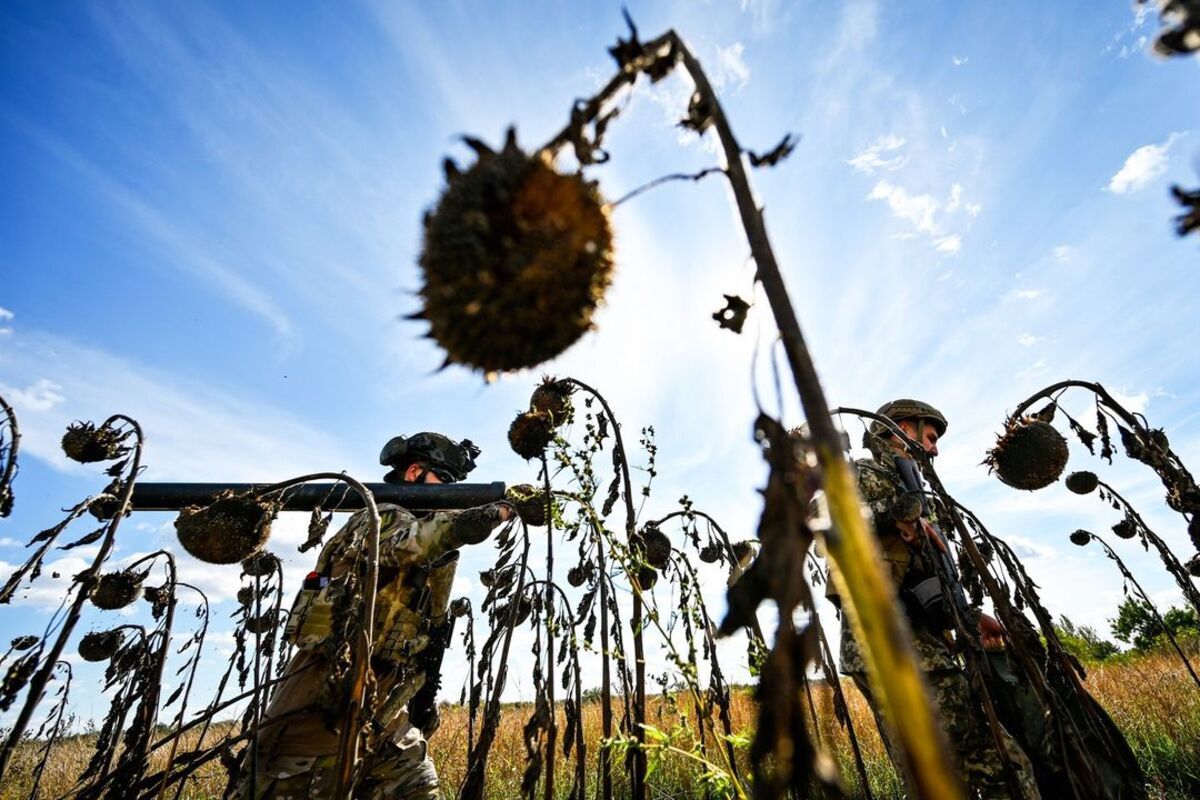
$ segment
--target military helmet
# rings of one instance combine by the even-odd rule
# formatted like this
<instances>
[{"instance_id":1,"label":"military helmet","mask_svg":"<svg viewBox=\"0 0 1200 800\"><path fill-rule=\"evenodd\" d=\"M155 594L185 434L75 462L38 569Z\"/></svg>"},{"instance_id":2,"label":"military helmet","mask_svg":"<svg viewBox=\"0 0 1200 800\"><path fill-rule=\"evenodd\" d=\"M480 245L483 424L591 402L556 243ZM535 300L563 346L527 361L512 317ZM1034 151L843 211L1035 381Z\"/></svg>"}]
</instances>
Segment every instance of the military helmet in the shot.
<instances>
[{"instance_id":1,"label":"military helmet","mask_svg":"<svg viewBox=\"0 0 1200 800\"><path fill-rule=\"evenodd\" d=\"M880 407L876 413L897 422L906 419L919 419L929 421L936 427L939 438L944 435L949 423L940 411L927 403L917 400L904 398L891 401ZM883 423L876 421L870 426L870 434L877 436L887 433L887 428Z\"/></svg>"},{"instance_id":2,"label":"military helmet","mask_svg":"<svg viewBox=\"0 0 1200 800\"><path fill-rule=\"evenodd\" d=\"M392 467L394 472L404 469L410 464L419 461L428 463L430 471L434 472L443 482L454 482L463 480L476 466L475 459L480 453L480 449L467 439L457 442L442 434L434 432L421 432L408 437L398 436L391 438L380 452L380 465Z\"/></svg>"}]
</instances>

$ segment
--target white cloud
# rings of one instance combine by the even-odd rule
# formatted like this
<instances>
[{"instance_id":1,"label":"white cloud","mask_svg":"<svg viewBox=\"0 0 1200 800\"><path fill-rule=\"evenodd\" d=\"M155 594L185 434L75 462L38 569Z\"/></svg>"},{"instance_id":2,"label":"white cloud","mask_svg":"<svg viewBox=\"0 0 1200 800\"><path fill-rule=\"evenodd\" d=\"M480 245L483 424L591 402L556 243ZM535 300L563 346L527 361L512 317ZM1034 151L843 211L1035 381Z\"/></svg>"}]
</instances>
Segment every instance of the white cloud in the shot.
<instances>
[{"instance_id":1,"label":"white cloud","mask_svg":"<svg viewBox=\"0 0 1200 800\"><path fill-rule=\"evenodd\" d=\"M11 311L3 307L0 307L0 321L5 321L10 320L14 318L14 313Z\"/></svg>"},{"instance_id":2,"label":"white cloud","mask_svg":"<svg viewBox=\"0 0 1200 800\"><path fill-rule=\"evenodd\" d=\"M878 138L858 154L846 162L856 170L869 174L881 169L891 171L901 168L907 160L906 156L896 152L906 144L906 140L894 133L889 133Z\"/></svg>"},{"instance_id":3,"label":"white cloud","mask_svg":"<svg viewBox=\"0 0 1200 800\"><path fill-rule=\"evenodd\" d=\"M957 254L961 249L961 236L954 234L936 239L934 243L937 251L950 254Z\"/></svg>"},{"instance_id":4,"label":"white cloud","mask_svg":"<svg viewBox=\"0 0 1200 800\"><path fill-rule=\"evenodd\" d=\"M1027 537L1012 535L1003 538L1021 558L1042 558L1047 559L1052 558L1058 553L1053 547L1037 543Z\"/></svg>"},{"instance_id":5,"label":"white cloud","mask_svg":"<svg viewBox=\"0 0 1200 800\"><path fill-rule=\"evenodd\" d=\"M713 80L718 89L731 85L735 90L743 88L749 81L751 72L743 57L745 46L739 41L725 48L717 47L717 70Z\"/></svg>"},{"instance_id":6,"label":"white cloud","mask_svg":"<svg viewBox=\"0 0 1200 800\"><path fill-rule=\"evenodd\" d=\"M952 185L946 208L947 212L956 210L961 204L963 189L962 184L956 183Z\"/></svg>"},{"instance_id":7,"label":"white cloud","mask_svg":"<svg viewBox=\"0 0 1200 800\"><path fill-rule=\"evenodd\" d=\"M1164 143L1142 146L1129 155L1121 168L1110 180L1107 190L1115 194L1123 194L1141 189L1166 172L1169 147L1183 134L1173 132Z\"/></svg>"},{"instance_id":8,"label":"white cloud","mask_svg":"<svg viewBox=\"0 0 1200 800\"><path fill-rule=\"evenodd\" d=\"M977 203L968 203L963 206L964 211L972 217L977 217L982 210L982 205Z\"/></svg>"},{"instance_id":9,"label":"white cloud","mask_svg":"<svg viewBox=\"0 0 1200 800\"><path fill-rule=\"evenodd\" d=\"M885 200L894 215L899 218L911 222L919 231L929 234L938 234L938 229L934 221L934 216L939 204L931 195L925 194L913 195L903 188L884 180L880 180L868 195L867 200Z\"/></svg>"},{"instance_id":10,"label":"white cloud","mask_svg":"<svg viewBox=\"0 0 1200 800\"><path fill-rule=\"evenodd\" d=\"M964 65L969 62L969 57L965 56L960 57L958 56L952 56L952 62L956 67Z\"/></svg>"},{"instance_id":11,"label":"white cloud","mask_svg":"<svg viewBox=\"0 0 1200 800\"><path fill-rule=\"evenodd\" d=\"M1038 289L1024 289L1020 290L1016 290L1012 295L1018 299L1026 299L1028 300L1038 298L1042 293L1042 291Z\"/></svg>"},{"instance_id":12,"label":"white cloud","mask_svg":"<svg viewBox=\"0 0 1200 800\"><path fill-rule=\"evenodd\" d=\"M1044 340L1042 338L1031 334L1027 333L1021 335L1017 340L1018 344L1025 346L1032 346Z\"/></svg>"},{"instance_id":13,"label":"white cloud","mask_svg":"<svg viewBox=\"0 0 1200 800\"><path fill-rule=\"evenodd\" d=\"M1074 248L1067 245L1061 245L1053 248L1051 252L1054 259L1059 262L1066 262L1070 260L1074 252Z\"/></svg>"},{"instance_id":14,"label":"white cloud","mask_svg":"<svg viewBox=\"0 0 1200 800\"><path fill-rule=\"evenodd\" d=\"M63 402L65 398L60 392L61 386L47 379L41 379L24 389L19 389L0 384L0 389L16 409L35 413L49 411Z\"/></svg>"},{"instance_id":15,"label":"white cloud","mask_svg":"<svg viewBox=\"0 0 1200 800\"><path fill-rule=\"evenodd\" d=\"M1136 413L1144 413L1148 405L1150 398L1150 394L1144 391L1132 395L1123 393L1118 391L1110 390L1111 394L1116 401L1131 412Z\"/></svg>"}]
</instances>

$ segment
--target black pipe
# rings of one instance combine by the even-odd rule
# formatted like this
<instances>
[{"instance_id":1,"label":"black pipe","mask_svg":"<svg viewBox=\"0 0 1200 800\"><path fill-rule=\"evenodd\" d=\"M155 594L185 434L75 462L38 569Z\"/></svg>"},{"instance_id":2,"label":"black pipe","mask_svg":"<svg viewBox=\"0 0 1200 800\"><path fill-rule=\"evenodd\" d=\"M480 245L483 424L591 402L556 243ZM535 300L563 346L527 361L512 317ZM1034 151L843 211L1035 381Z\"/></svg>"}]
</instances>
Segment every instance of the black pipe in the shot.
<instances>
[{"instance_id":1,"label":"black pipe","mask_svg":"<svg viewBox=\"0 0 1200 800\"><path fill-rule=\"evenodd\" d=\"M366 487L371 490L377 503L392 503L408 509L435 510L469 508L504 500L506 483L498 481L489 483L411 484L367 483ZM218 492L229 490L240 492L266 490L274 484L224 483L152 483L140 482L135 485L130 506L135 511L179 511L186 507L207 505ZM318 507L327 511L355 511L364 508L362 498L343 483L308 483L282 491L282 511L309 511Z\"/></svg>"}]
</instances>

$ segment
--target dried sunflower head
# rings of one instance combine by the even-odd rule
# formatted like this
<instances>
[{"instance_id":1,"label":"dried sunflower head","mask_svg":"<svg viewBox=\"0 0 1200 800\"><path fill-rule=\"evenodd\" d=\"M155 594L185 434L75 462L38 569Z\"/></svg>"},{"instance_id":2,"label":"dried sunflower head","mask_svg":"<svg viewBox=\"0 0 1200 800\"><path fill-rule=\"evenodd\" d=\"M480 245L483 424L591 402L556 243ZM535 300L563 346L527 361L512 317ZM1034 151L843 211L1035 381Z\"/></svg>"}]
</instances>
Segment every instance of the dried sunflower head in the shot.
<instances>
[{"instance_id":1,"label":"dried sunflower head","mask_svg":"<svg viewBox=\"0 0 1200 800\"><path fill-rule=\"evenodd\" d=\"M270 610L260 615L246 619L245 627L246 631L253 634L262 634L267 633L275 627L276 621L274 610Z\"/></svg>"},{"instance_id":2,"label":"dried sunflower head","mask_svg":"<svg viewBox=\"0 0 1200 800\"><path fill-rule=\"evenodd\" d=\"M471 605L469 599L465 597L458 597L449 604L448 611L452 618L460 618L468 614L471 609Z\"/></svg>"},{"instance_id":3,"label":"dried sunflower head","mask_svg":"<svg viewBox=\"0 0 1200 800\"><path fill-rule=\"evenodd\" d=\"M1137 533L1137 524L1131 519L1127 517L1117 523L1112 527L1113 533L1121 539L1131 539L1135 537Z\"/></svg>"},{"instance_id":4,"label":"dried sunflower head","mask_svg":"<svg viewBox=\"0 0 1200 800\"><path fill-rule=\"evenodd\" d=\"M1091 535L1087 530L1079 529L1070 534L1070 539L1073 544L1080 546L1085 546L1091 541Z\"/></svg>"},{"instance_id":5,"label":"dried sunflower head","mask_svg":"<svg viewBox=\"0 0 1200 800\"><path fill-rule=\"evenodd\" d=\"M722 550L719 544L714 542L710 542L700 549L699 554L700 560L706 563L714 563L722 559Z\"/></svg>"},{"instance_id":6,"label":"dried sunflower head","mask_svg":"<svg viewBox=\"0 0 1200 800\"><path fill-rule=\"evenodd\" d=\"M85 661L94 662L106 661L114 655L123 642L124 634L119 628L105 631L93 631L82 637L77 648L79 654Z\"/></svg>"},{"instance_id":7,"label":"dried sunflower head","mask_svg":"<svg viewBox=\"0 0 1200 800\"><path fill-rule=\"evenodd\" d=\"M533 609L533 605L529 599L523 597L519 599L496 607L494 613L497 624L508 624L511 615L515 613L515 617L512 617L511 623L513 627L523 624L529 617ZM516 603L514 612L513 602Z\"/></svg>"},{"instance_id":8,"label":"dried sunflower head","mask_svg":"<svg viewBox=\"0 0 1200 800\"><path fill-rule=\"evenodd\" d=\"M654 568L661 569L667 565L672 549L669 537L656 527L647 526L641 533L641 544L644 549L644 557L647 563Z\"/></svg>"},{"instance_id":9,"label":"dried sunflower head","mask_svg":"<svg viewBox=\"0 0 1200 800\"><path fill-rule=\"evenodd\" d=\"M102 521L111 521L116 515L120 506L120 498L124 491L124 483L119 479L115 479L105 487L102 493L96 496L88 505L88 511L95 518Z\"/></svg>"},{"instance_id":10,"label":"dried sunflower head","mask_svg":"<svg viewBox=\"0 0 1200 800\"><path fill-rule=\"evenodd\" d=\"M550 415L541 411L528 411L517 415L510 427L508 433L508 438L513 451L527 460L541 457L554 437L554 429Z\"/></svg>"},{"instance_id":11,"label":"dried sunflower head","mask_svg":"<svg viewBox=\"0 0 1200 800\"><path fill-rule=\"evenodd\" d=\"M125 570L100 575L92 589L90 595L91 602L98 608L108 610L113 610L125 607L137 600L140 595L144 574Z\"/></svg>"},{"instance_id":12,"label":"dried sunflower head","mask_svg":"<svg viewBox=\"0 0 1200 800\"><path fill-rule=\"evenodd\" d=\"M521 484L509 488L506 494L508 500L512 503L521 519L529 526L539 527L547 524L549 505L547 496L543 490L539 490L528 484Z\"/></svg>"},{"instance_id":13,"label":"dried sunflower head","mask_svg":"<svg viewBox=\"0 0 1200 800\"><path fill-rule=\"evenodd\" d=\"M180 543L189 554L206 563L229 564L239 562L257 552L264 546L270 533L270 525L278 509L276 504L248 493L239 493L226 489L215 496L213 502L203 507L194 506L184 509L174 523Z\"/></svg>"},{"instance_id":14,"label":"dried sunflower head","mask_svg":"<svg viewBox=\"0 0 1200 800\"><path fill-rule=\"evenodd\" d=\"M1088 471L1078 471L1070 474L1066 477L1065 482L1066 487L1072 492L1081 495L1085 495L1094 491L1098 486L1099 481L1098 477L1095 473Z\"/></svg>"},{"instance_id":15,"label":"dried sunflower head","mask_svg":"<svg viewBox=\"0 0 1200 800\"><path fill-rule=\"evenodd\" d=\"M640 587L643 591L651 589L656 583L658 579L658 571L650 566L643 566L638 570L637 577L637 581Z\"/></svg>"},{"instance_id":16,"label":"dried sunflower head","mask_svg":"<svg viewBox=\"0 0 1200 800\"><path fill-rule=\"evenodd\" d=\"M464 173L447 161L447 186L436 207L426 215L423 250L421 256L423 310L414 316L430 322L430 335L446 352L446 362L462 364L489 374L533 367L560 354L592 326L592 315L612 280L612 237L607 210L595 187L580 176L558 173L548 159L521 151L510 128L505 147L497 153L475 140L467 140L477 152L478 161Z\"/></svg>"},{"instance_id":17,"label":"dried sunflower head","mask_svg":"<svg viewBox=\"0 0 1200 800\"><path fill-rule=\"evenodd\" d=\"M561 381L549 376L545 376L542 383L535 389L531 396L530 403L531 410L543 412L549 415L554 427L558 427L571 421L573 413L573 406L570 398L574 391L574 386L566 381Z\"/></svg>"},{"instance_id":18,"label":"dried sunflower head","mask_svg":"<svg viewBox=\"0 0 1200 800\"><path fill-rule=\"evenodd\" d=\"M1043 488L1057 480L1066 466L1070 450L1065 439L1052 425L1043 421L1027 418L1009 423L1006 429L989 452L984 462L1005 484L1021 490L1035 490Z\"/></svg>"},{"instance_id":19,"label":"dried sunflower head","mask_svg":"<svg viewBox=\"0 0 1200 800\"><path fill-rule=\"evenodd\" d=\"M571 586L576 587L582 586L587 579L587 574L583 567L577 565L569 569L567 575L567 581Z\"/></svg>"},{"instance_id":20,"label":"dried sunflower head","mask_svg":"<svg viewBox=\"0 0 1200 800\"><path fill-rule=\"evenodd\" d=\"M254 587L246 586L239 589L236 595L236 598L239 604L244 607L248 607L252 605L255 599L255 594Z\"/></svg>"},{"instance_id":21,"label":"dried sunflower head","mask_svg":"<svg viewBox=\"0 0 1200 800\"><path fill-rule=\"evenodd\" d=\"M30 649L41 640L36 636L30 635L22 635L12 639L10 645L13 650L18 651L24 651Z\"/></svg>"},{"instance_id":22,"label":"dried sunflower head","mask_svg":"<svg viewBox=\"0 0 1200 800\"><path fill-rule=\"evenodd\" d=\"M243 560L241 566L244 574L255 577L266 576L273 573L280 565L280 559L275 555L267 551L261 551Z\"/></svg>"},{"instance_id":23,"label":"dried sunflower head","mask_svg":"<svg viewBox=\"0 0 1200 800\"><path fill-rule=\"evenodd\" d=\"M1200 553L1191 557L1186 564L1186 567L1190 575L1194 577L1200 577Z\"/></svg>"},{"instance_id":24,"label":"dried sunflower head","mask_svg":"<svg viewBox=\"0 0 1200 800\"><path fill-rule=\"evenodd\" d=\"M116 459L127 453L129 449L123 445L130 434L106 424L99 427L90 422L75 422L70 425L61 440L62 449L68 457L80 463L91 463Z\"/></svg>"},{"instance_id":25,"label":"dried sunflower head","mask_svg":"<svg viewBox=\"0 0 1200 800\"><path fill-rule=\"evenodd\" d=\"M1200 552L1200 513L1193 513L1188 526L1188 534L1195 548Z\"/></svg>"},{"instance_id":26,"label":"dried sunflower head","mask_svg":"<svg viewBox=\"0 0 1200 800\"><path fill-rule=\"evenodd\" d=\"M912 523L921 517L923 510L920 494L913 492L903 492L895 496L889 508L889 516L896 522Z\"/></svg>"}]
</instances>

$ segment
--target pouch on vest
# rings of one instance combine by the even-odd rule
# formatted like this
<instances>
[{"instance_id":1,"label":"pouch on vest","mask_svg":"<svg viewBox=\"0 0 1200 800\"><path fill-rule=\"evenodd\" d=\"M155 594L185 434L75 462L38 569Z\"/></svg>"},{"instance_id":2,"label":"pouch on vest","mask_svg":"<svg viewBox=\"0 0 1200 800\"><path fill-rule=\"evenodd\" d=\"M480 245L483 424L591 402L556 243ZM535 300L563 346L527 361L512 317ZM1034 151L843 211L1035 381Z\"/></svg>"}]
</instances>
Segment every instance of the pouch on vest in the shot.
<instances>
[{"instance_id":1,"label":"pouch on vest","mask_svg":"<svg viewBox=\"0 0 1200 800\"><path fill-rule=\"evenodd\" d=\"M333 586L328 576L313 571L306 578L294 602L284 630L284 639L303 651L313 649L328 639L332 631L332 617L333 599L330 591Z\"/></svg>"}]
</instances>

